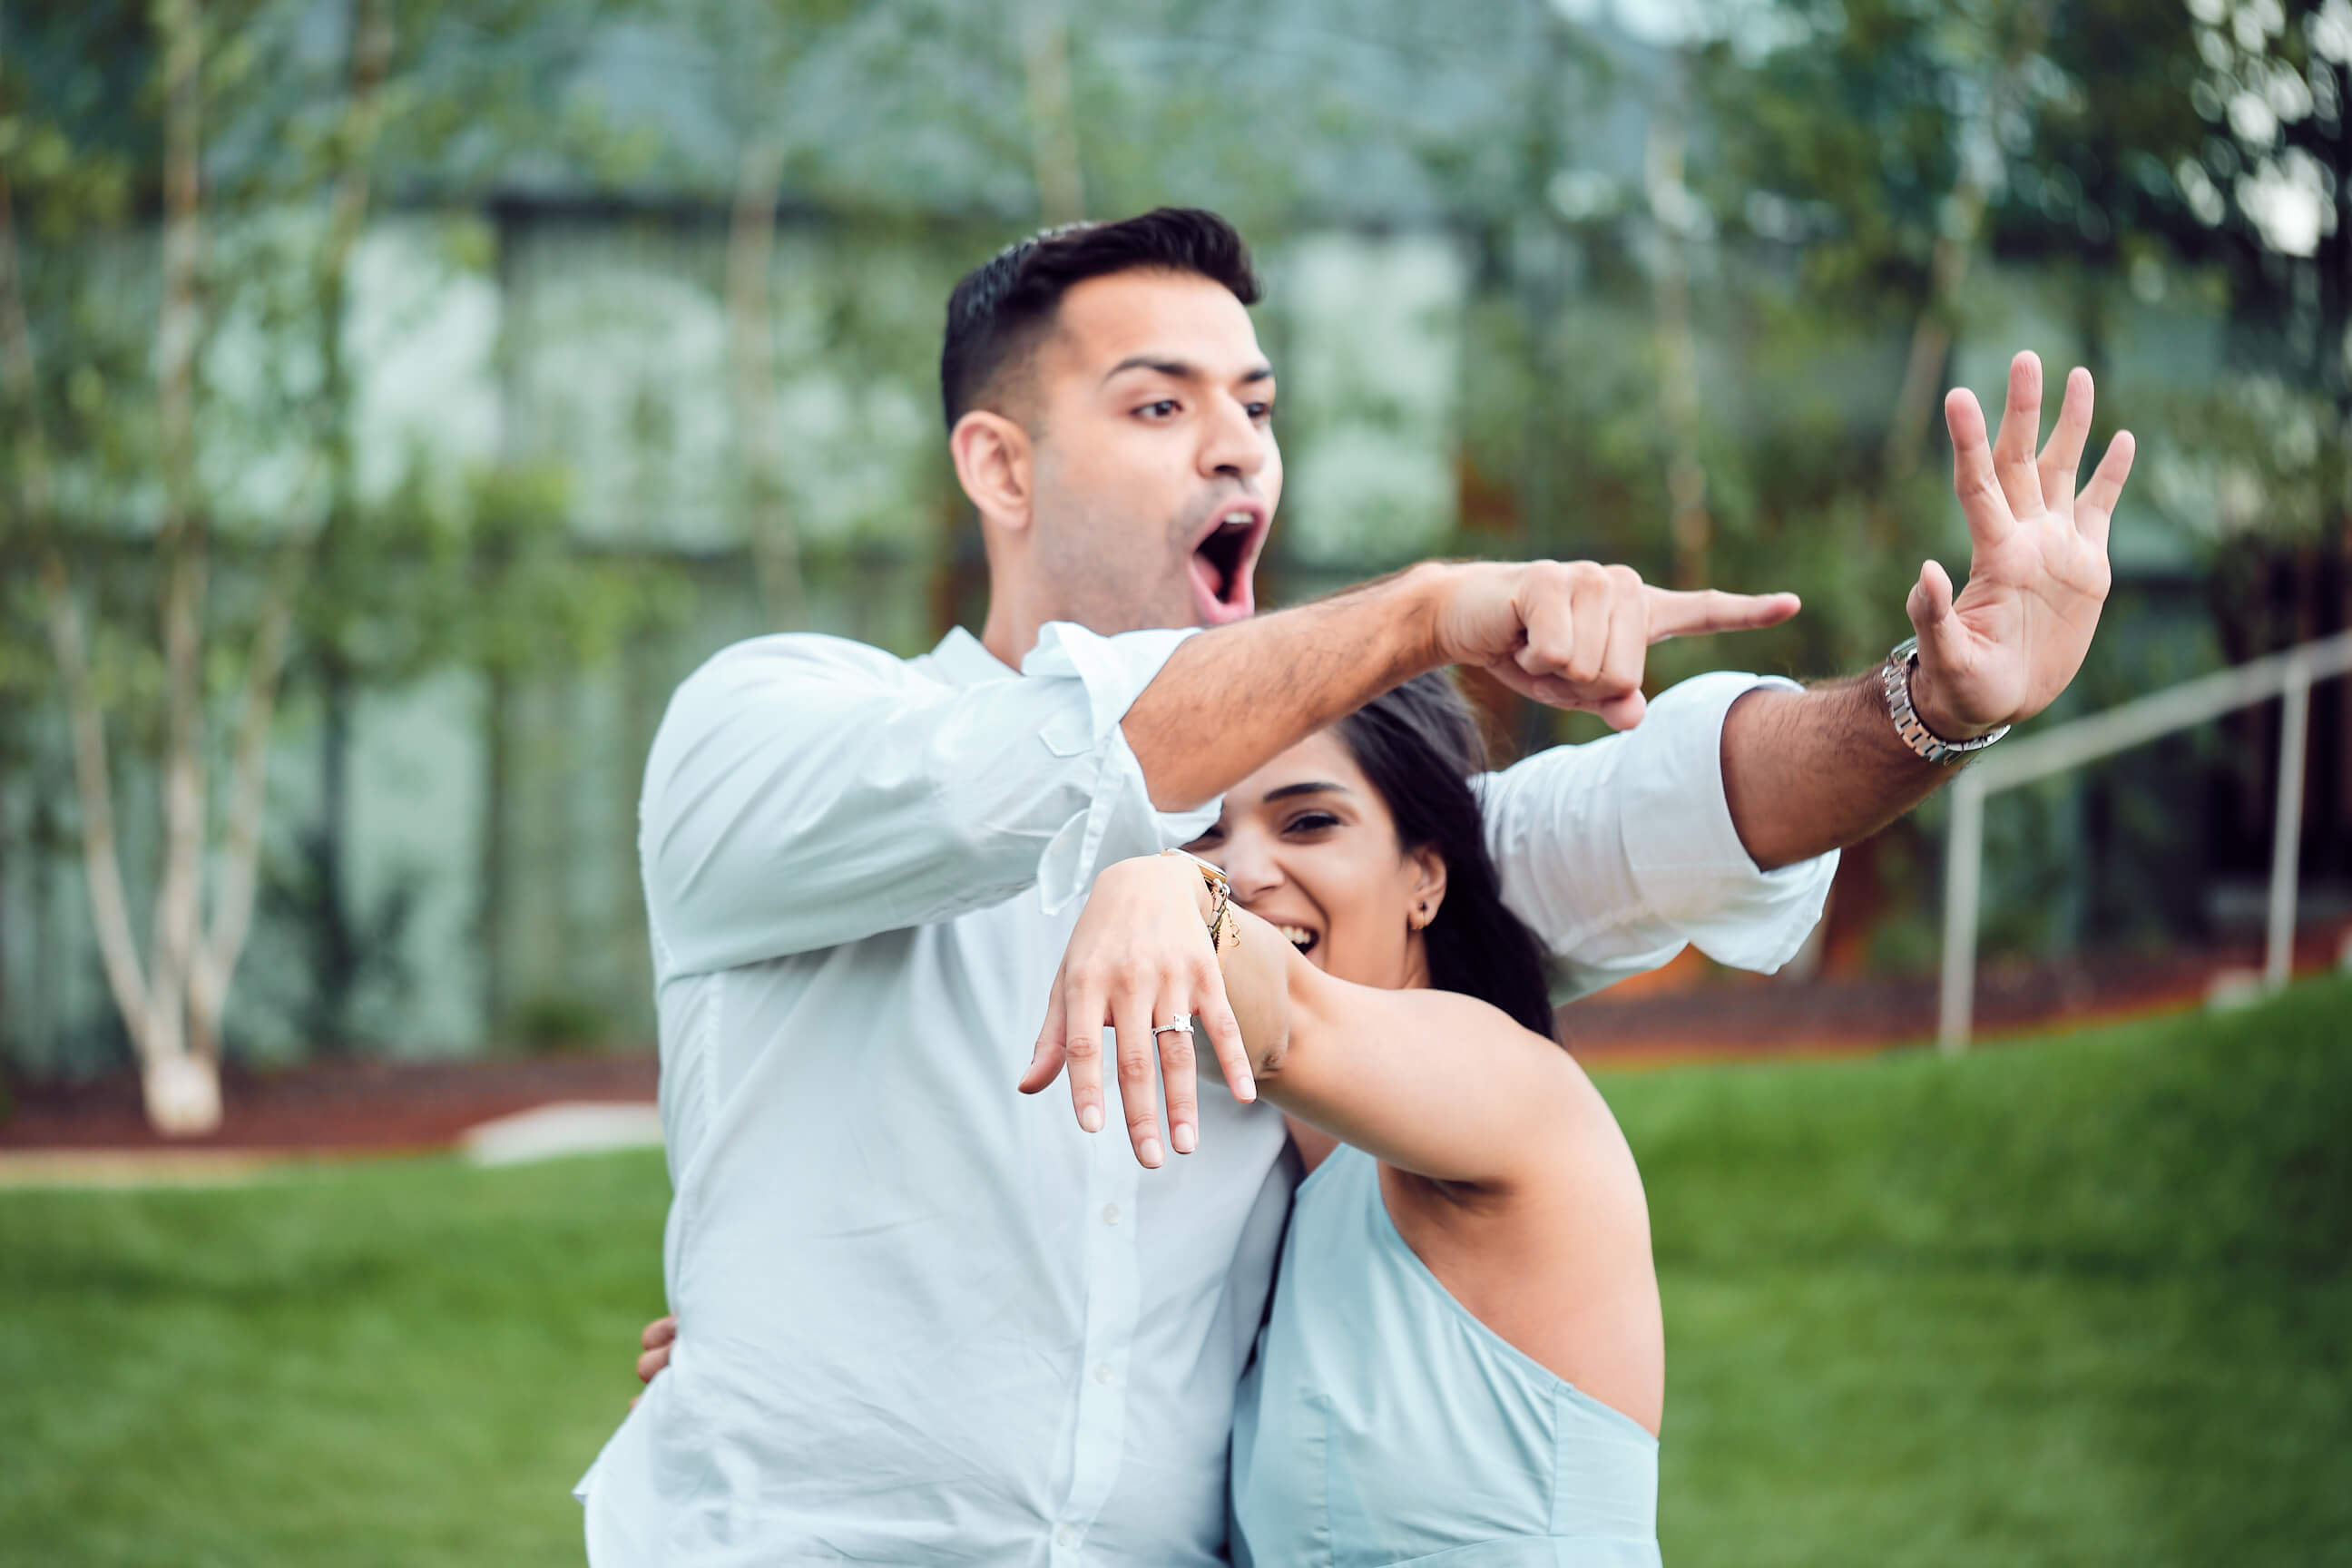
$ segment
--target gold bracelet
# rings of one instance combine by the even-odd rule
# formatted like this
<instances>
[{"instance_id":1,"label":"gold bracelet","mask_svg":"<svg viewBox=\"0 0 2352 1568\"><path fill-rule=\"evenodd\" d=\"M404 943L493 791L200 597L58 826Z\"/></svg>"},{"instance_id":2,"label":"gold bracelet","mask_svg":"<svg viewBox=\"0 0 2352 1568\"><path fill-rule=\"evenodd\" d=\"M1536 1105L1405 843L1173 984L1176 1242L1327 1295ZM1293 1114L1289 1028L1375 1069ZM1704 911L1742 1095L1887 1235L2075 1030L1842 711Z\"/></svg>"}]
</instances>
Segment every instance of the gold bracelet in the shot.
<instances>
[{"instance_id":1,"label":"gold bracelet","mask_svg":"<svg viewBox=\"0 0 2352 1568\"><path fill-rule=\"evenodd\" d=\"M1189 860L1198 868L1213 896L1213 908L1206 919L1206 929L1212 942L1213 952L1221 955L1225 943L1225 931L1232 928L1230 910L1231 888L1229 879L1222 869L1208 862L1181 849L1171 848L1161 851L1161 855L1177 857Z\"/></svg>"}]
</instances>

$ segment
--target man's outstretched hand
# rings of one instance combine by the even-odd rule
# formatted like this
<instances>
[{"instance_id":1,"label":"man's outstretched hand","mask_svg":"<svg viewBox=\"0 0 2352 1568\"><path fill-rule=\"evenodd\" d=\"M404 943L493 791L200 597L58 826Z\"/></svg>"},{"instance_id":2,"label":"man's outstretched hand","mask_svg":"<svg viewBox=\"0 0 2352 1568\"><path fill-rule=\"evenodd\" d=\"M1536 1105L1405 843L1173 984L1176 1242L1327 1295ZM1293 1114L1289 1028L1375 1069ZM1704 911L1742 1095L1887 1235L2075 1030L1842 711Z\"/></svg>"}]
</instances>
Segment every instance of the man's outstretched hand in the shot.
<instances>
[{"instance_id":1,"label":"man's outstretched hand","mask_svg":"<svg viewBox=\"0 0 2352 1568\"><path fill-rule=\"evenodd\" d=\"M2011 365L2007 401L1997 438L1988 444L1986 421L1975 396L1964 388L1948 394L1944 406L1955 453L1955 489L1964 509L1973 547L1967 584L1955 599L1951 579L1936 561L1926 562L1906 605L1920 643L1911 693L1915 708L1931 732L1947 741L1964 740L2040 713L2069 685L2084 660L2110 584L2107 542L2110 521L2132 464L2136 443L2128 431L2116 434L2088 483L2076 493L2075 479L2092 426L2093 381L2086 369L2072 371L2051 440L2036 454L2043 390L2041 363L2032 353L2020 353Z\"/></svg>"},{"instance_id":2,"label":"man's outstretched hand","mask_svg":"<svg viewBox=\"0 0 2352 1568\"><path fill-rule=\"evenodd\" d=\"M1648 647L1670 637L1767 627L1787 620L1801 608L1795 594L1742 595L1715 591L1680 592L1650 586L1626 566L1545 561L1523 563L1471 563L1450 567L1436 596L1436 643L1445 662L1482 668L1516 692L1552 707L1592 711L1620 731L1638 724L1646 708L1641 689Z\"/></svg>"}]
</instances>

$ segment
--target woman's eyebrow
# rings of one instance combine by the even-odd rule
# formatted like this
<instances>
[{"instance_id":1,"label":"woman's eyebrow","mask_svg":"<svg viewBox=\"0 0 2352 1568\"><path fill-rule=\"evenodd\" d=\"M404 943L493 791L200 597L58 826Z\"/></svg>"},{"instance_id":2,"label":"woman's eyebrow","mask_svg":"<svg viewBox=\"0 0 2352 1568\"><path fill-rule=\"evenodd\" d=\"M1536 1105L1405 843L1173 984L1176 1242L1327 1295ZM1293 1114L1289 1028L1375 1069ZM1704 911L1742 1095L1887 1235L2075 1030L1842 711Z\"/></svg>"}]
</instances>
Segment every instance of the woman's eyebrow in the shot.
<instances>
[{"instance_id":1,"label":"woman's eyebrow","mask_svg":"<svg viewBox=\"0 0 2352 1568\"><path fill-rule=\"evenodd\" d=\"M1268 804L1299 795L1318 793L1352 793L1344 785L1334 782L1317 781L1297 783L1278 787L1266 793L1262 801Z\"/></svg>"}]
</instances>

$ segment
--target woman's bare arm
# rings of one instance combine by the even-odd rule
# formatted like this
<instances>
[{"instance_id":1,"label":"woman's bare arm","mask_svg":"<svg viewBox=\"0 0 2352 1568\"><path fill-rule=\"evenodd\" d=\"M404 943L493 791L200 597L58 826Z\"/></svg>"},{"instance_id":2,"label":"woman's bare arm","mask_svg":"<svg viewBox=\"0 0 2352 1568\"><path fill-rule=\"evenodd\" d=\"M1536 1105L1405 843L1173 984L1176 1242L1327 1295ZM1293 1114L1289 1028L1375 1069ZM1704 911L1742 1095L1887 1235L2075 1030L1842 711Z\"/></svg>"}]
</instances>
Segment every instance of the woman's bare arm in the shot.
<instances>
[{"instance_id":1,"label":"woman's bare arm","mask_svg":"<svg viewBox=\"0 0 2352 1568\"><path fill-rule=\"evenodd\" d=\"M1262 1093L1285 1111L1396 1167L1439 1182L1496 1189L1519 1185L1554 1165L1594 1092L1567 1053L1484 1001L1441 990L1382 990L1336 979L1318 970L1267 923L1236 910L1242 935L1224 959L1227 989ZM1283 1026L1253 1030L1253 1021L1279 1010Z\"/></svg>"},{"instance_id":2,"label":"woman's bare arm","mask_svg":"<svg viewBox=\"0 0 2352 1568\"><path fill-rule=\"evenodd\" d=\"M1551 1165L1599 1098L1571 1059L1493 1006L1448 991L1390 991L1331 978L1307 961L1276 929L1236 907L1237 935L1212 966L1200 917L1206 916L1211 899L1196 868L1177 858L1141 858L1108 868L1073 937L1037 1053L1021 1088L1033 1093L1053 1081L1068 1048L1093 1044L1074 1016L1100 1016L1095 997L1149 970L1173 976L1147 985L1124 983L1134 997L1126 1016L1157 1020L1195 1011L1223 1059L1244 1053L1256 1087L1287 1113L1376 1155L1382 1162L1445 1183L1508 1187ZM1091 1089L1075 1070L1081 1065L1076 1049L1067 1052L1082 1121L1088 1106L1099 1104L1099 1068ZM1171 1121L1189 1121L1191 1110L1171 1105ZM1124 1060L1119 1072L1124 1095L1133 1071ZM1131 1132L1142 1107L1130 1104Z\"/></svg>"}]
</instances>

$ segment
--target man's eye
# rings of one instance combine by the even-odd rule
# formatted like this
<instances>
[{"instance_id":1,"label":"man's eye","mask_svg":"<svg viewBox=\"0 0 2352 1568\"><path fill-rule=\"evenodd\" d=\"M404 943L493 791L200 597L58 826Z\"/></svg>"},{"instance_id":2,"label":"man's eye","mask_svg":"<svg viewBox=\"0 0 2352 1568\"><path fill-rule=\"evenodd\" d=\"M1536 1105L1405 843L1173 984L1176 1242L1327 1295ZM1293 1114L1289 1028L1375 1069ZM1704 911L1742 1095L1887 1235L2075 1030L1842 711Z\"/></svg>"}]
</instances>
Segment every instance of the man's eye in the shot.
<instances>
[{"instance_id":1,"label":"man's eye","mask_svg":"<svg viewBox=\"0 0 2352 1568\"><path fill-rule=\"evenodd\" d=\"M1162 418L1173 416L1179 405L1175 399L1163 399L1144 405L1137 412L1150 417Z\"/></svg>"},{"instance_id":2,"label":"man's eye","mask_svg":"<svg viewBox=\"0 0 2352 1568\"><path fill-rule=\"evenodd\" d=\"M1274 405L1271 402L1248 404L1249 416L1254 422L1263 423L1270 421L1274 414Z\"/></svg>"}]
</instances>

